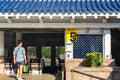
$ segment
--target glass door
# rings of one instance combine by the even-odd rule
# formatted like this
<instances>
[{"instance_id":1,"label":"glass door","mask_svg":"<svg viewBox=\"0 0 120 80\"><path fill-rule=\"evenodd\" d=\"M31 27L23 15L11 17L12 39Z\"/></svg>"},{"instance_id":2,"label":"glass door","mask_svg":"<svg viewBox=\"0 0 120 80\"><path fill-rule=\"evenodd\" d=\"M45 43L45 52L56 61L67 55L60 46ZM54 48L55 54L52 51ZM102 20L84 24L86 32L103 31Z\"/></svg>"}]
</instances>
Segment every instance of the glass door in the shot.
<instances>
[{"instance_id":1,"label":"glass door","mask_svg":"<svg viewBox=\"0 0 120 80\"><path fill-rule=\"evenodd\" d=\"M45 66L46 67L50 67L51 65L51 46L42 46L41 50L42 48L42 56L44 60Z\"/></svg>"}]
</instances>

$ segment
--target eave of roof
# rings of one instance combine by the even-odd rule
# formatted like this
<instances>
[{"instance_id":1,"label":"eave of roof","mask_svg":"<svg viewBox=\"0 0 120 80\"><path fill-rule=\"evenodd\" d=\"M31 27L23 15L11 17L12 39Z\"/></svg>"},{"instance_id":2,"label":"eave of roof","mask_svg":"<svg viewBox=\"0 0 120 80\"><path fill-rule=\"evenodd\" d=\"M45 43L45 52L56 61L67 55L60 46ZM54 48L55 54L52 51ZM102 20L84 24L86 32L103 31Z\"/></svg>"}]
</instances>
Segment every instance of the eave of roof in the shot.
<instances>
[{"instance_id":1,"label":"eave of roof","mask_svg":"<svg viewBox=\"0 0 120 80\"><path fill-rule=\"evenodd\" d=\"M52 14L46 13L48 14L40 13L17 13L11 12L13 13L0 13L0 17L5 17L5 19L8 19L10 17L16 17L16 19L19 19L19 17L27 17L27 19L30 19L32 17L38 17L38 19L40 19L44 17L49 17L51 19L54 17L61 17L59 18L64 19L64 17L72 17L70 18L75 19L77 17L83 17L83 19L86 19L88 17L94 17L94 19L97 19L99 17L105 17L107 20L110 16L117 17L115 18L120 19L120 13L116 15L115 13L111 14L112 15L108 14L104 14L102 13L98 15L99 14L90 14L92 13L87 14L83 13L83 14L76 13L78 14L72 14L74 13L68 14L69 13L61 14L62 13L56 14L57 13Z\"/></svg>"},{"instance_id":2,"label":"eave of roof","mask_svg":"<svg viewBox=\"0 0 120 80\"><path fill-rule=\"evenodd\" d=\"M8 28L13 29L31 29L29 28L34 29L32 28L37 29L44 29L42 28L46 29L44 28L48 29L51 28L55 29L53 28L57 29L58 28L59 29L64 28L62 29L67 28L97 28L95 29L99 28L97 29L104 28L109 28L107 29L112 28L119 28L120 30L120 23L71 23L73 24L69 23L42 23L44 24L36 23L32 24L34 23L6 23L8 24L4 23L0 23L0 29L10 29Z\"/></svg>"}]
</instances>

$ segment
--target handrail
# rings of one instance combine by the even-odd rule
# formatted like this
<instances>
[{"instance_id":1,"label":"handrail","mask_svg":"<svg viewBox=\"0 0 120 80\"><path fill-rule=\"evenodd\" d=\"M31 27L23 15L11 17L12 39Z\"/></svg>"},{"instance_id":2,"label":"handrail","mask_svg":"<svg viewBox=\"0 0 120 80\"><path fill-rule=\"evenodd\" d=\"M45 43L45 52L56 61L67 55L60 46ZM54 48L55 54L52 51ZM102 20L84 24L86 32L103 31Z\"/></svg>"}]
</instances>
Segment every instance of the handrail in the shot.
<instances>
[{"instance_id":1,"label":"handrail","mask_svg":"<svg viewBox=\"0 0 120 80\"><path fill-rule=\"evenodd\" d=\"M75 72L80 74L84 74L98 79L103 80L111 80L113 79L105 78L98 76L85 72L76 70L75 68L71 69L72 72Z\"/></svg>"}]
</instances>

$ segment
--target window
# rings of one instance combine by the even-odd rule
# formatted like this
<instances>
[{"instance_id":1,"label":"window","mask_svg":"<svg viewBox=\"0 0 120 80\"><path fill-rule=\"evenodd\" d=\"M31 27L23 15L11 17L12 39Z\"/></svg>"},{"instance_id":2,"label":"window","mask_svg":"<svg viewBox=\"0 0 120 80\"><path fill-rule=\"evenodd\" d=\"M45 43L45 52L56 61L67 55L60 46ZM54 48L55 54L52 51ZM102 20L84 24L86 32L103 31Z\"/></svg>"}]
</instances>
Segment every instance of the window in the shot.
<instances>
[{"instance_id":1,"label":"window","mask_svg":"<svg viewBox=\"0 0 120 80\"><path fill-rule=\"evenodd\" d=\"M64 55L65 51L65 47L63 46L56 46L56 65L59 66L60 66L59 61L60 58L61 62L60 60L61 63L62 65L62 60L66 59L65 58L65 53Z\"/></svg>"},{"instance_id":2,"label":"window","mask_svg":"<svg viewBox=\"0 0 120 80\"><path fill-rule=\"evenodd\" d=\"M42 56L46 58L51 58L51 46L43 46L42 49Z\"/></svg>"},{"instance_id":3,"label":"window","mask_svg":"<svg viewBox=\"0 0 120 80\"><path fill-rule=\"evenodd\" d=\"M63 46L56 46L56 57L59 58L60 56L61 55L65 53L65 47Z\"/></svg>"},{"instance_id":4,"label":"window","mask_svg":"<svg viewBox=\"0 0 120 80\"><path fill-rule=\"evenodd\" d=\"M27 55L31 57L36 57L37 55L36 54L37 50L36 52L36 47L34 46L28 46L27 49Z\"/></svg>"}]
</instances>

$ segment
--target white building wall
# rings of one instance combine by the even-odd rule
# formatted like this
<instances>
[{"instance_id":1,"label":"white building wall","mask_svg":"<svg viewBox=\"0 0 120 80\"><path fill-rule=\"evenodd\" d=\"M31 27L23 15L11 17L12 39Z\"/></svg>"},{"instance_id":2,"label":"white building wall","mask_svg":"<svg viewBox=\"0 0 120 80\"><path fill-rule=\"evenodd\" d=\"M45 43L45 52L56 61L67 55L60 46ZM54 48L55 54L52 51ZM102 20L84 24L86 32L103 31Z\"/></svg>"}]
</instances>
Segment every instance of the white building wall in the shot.
<instances>
[{"instance_id":1,"label":"white building wall","mask_svg":"<svg viewBox=\"0 0 120 80\"><path fill-rule=\"evenodd\" d=\"M73 43L71 42L67 43L66 42L65 49L65 53L66 59L73 59Z\"/></svg>"}]
</instances>

